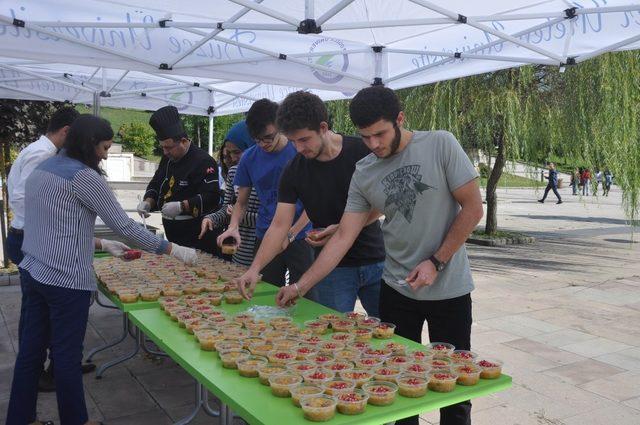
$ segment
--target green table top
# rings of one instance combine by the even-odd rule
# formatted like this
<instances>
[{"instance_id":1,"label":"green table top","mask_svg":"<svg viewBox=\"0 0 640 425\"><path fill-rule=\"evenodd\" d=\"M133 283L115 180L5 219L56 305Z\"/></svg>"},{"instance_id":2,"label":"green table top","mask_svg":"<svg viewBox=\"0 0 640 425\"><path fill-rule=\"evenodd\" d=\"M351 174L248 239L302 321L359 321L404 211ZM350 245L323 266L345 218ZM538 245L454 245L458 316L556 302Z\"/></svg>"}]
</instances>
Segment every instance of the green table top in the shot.
<instances>
[{"instance_id":1,"label":"green table top","mask_svg":"<svg viewBox=\"0 0 640 425\"><path fill-rule=\"evenodd\" d=\"M270 425L293 424L305 424L310 422L304 419L302 410L294 406L289 398L278 398L272 395L268 386L261 385L256 378L243 378L234 370L224 369L216 353L202 351L192 335L181 328L159 309L132 310L128 316L138 327L190 374L250 424ZM497 380L482 380L475 386L457 386L456 390L450 393L441 393L429 392L423 398L413 399L398 396L394 404L390 406L380 407L368 405L364 414L352 416L347 416L336 413L330 424L382 424L402 418L437 409L466 400L501 391L511 386L511 377L504 375ZM300 324L321 314L333 311L318 304L305 300L299 300L293 316L295 322ZM227 312L234 313L246 310L251 305L274 305L274 294L253 296L251 303L245 302L238 305L221 305ZM422 347L418 343L396 336L393 340L411 347ZM373 340L373 346L384 342Z\"/></svg>"},{"instance_id":2,"label":"green table top","mask_svg":"<svg viewBox=\"0 0 640 425\"><path fill-rule=\"evenodd\" d=\"M124 312L126 312L143 309L154 308L160 307L158 301L138 301L134 303L122 303L118 297L108 291L104 285L98 283L98 288L102 294L106 297L119 309ZM265 296L271 296L273 299L279 288L277 286L264 282L260 282L256 287L254 294L254 297Z\"/></svg>"}]
</instances>

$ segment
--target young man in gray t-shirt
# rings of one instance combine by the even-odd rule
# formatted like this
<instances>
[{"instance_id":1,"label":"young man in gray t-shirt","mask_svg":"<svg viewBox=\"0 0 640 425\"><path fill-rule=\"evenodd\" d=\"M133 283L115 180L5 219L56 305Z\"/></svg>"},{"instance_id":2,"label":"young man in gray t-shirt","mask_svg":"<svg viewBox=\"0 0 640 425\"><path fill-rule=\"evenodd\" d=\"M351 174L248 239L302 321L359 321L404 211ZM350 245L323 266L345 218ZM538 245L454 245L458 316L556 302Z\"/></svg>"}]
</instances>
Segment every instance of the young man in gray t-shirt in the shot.
<instances>
[{"instance_id":1,"label":"young man in gray t-shirt","mask_svg":"<svg viewBox=\"0 0 640 425\"><path fill-rule=\"evenodd\" d=\"M383 321L396 323L396 334L420 342L424 321L428 321L430 342L450 342L458 349L469 350L472 319L470 294L473 284L464 242L483 216L482 202L475 169L453 135L444 131L412 132L403 128L405 118L398 99L392 90L381 86L362 89L350 103L350 116L372 153L357 163L351 182L347 204L338 229L314 264L296 283L280 289L276 301L282 306L295 302L336 266L358 235L372 210L384 214L383 232L386 256L380 300L380 316ZM469 425L471 405L469 401L441 409L441 425ZM418 424L418 416L395 422L397 424Z\"/></svg>"}]
</instances>

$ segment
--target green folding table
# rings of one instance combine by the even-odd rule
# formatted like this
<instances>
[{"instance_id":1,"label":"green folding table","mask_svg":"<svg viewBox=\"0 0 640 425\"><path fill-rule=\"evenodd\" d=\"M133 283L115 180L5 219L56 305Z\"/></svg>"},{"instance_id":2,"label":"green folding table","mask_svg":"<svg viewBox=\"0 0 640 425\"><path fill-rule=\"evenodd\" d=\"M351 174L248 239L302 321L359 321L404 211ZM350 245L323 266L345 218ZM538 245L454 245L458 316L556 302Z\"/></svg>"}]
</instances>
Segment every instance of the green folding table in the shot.
<instances>
[{"instance_id":1,"label":"green folding table","mask_svg":"<svg viewBox=\"0 0 640 425\"><path fill-rule=\"evenodd\" d=\"M201 351L193 336L181 328L159 309L134 310L129 312L130 320L205 388L215 394L221 401L221 412L228 407L250 424L271 425L309 423L303 416L302 410L293 406L291 399L285 399L272 396L268 387L260 384L257 379L240 377L237 371L223 368L216 353ZM393 405L382 407L368 405L366 412L360 415L348 416L338 414L328 423L335 424L381 424L443 407L503 390L511 386L511 377L504 375L495 380L482 380L475 386L457 386L452 393L441 393L429 392L423 398L413 399L398 396ZM300 324L321 314L335 311L304 299L298 301L293 316L295 322ZM237 313L245 310L252 305L274 305L274 294L269 294L254 296L251 303L245 302L238 305L223 305L224 310L230 313ZM422 347L418 343L396 336L393 340L415 348ZM233 417L227 414L221 423L225 424ZM373 345L384 342L372 340Z\"/></svg>"}]
</instances>

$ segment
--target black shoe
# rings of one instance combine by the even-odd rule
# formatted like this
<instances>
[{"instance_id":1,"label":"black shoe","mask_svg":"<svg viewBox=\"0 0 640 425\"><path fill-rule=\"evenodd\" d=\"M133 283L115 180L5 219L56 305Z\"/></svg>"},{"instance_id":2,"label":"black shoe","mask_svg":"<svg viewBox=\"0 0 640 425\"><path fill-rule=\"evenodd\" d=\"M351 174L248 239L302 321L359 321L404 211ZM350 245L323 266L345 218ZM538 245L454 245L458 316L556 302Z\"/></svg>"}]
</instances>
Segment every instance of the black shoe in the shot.
<instances>
[{"instance_id":1,"label":"black shoe","mask_svg":"<svg viewBox=\"0 0 640 425\"><path fill-rule=\"evenodd\" d=\"M86 374L95 371L96 367L96 365L92 363L86 363L81 365L82 374Z\"/></svg>"},{"instance_id":2,"label":"black shoe","mask_svg":"<svg viewBox=\"0 0 640 425\"><path fill-rule=\"evenodd\" d=\"M560 200L555 203L557 204L562 204L563 202L564 201Z\"/></svg>"},{"instance_id":3,"label":"black shoe","mask_svg":"<svg viewBox=\"0 0 640 425\"><path fill-rule=\"evenodd\" d=\"M544 203L544 200L537 200L537 202L542 203Z\"/></svg>"},{"instance_id":4,"label":"black shoe","mask_svg":"<svg viewBox=\"0 0 640 425\"><path fill-rule=\"evenodd\" d=\"M53 392L56 390L55 383L53 376L45 371L43 371L39 378L38 385L38 392Z\"/></svg>"}]
</instances>

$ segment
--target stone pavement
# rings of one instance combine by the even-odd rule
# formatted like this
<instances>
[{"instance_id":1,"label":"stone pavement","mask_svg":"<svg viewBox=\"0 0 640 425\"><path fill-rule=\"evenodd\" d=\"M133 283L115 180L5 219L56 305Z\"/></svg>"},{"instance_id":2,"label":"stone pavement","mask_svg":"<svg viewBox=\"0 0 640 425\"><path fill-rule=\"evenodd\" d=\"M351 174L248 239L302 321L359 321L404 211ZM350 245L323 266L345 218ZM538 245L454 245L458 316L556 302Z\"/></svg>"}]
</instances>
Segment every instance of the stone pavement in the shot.
<instances>
[{"instance_id":1,"label":"stone pavement","mask_svg":"<svg viewBox=\"0 0 640 425\"><path fill-rule=\"evenodd\" d=\"M541 194L529 189L500 190L499 224L502 228L526 232L538 238L536 244L498 248L468 246L477 288L474 292L474 318L472 345L476 351L505 361L505 372L514 377L514 388L500 394L473 400L473 425L517 424L588 425L640 425L640 251L640 243L630 243L631 235L620 206L620 193L616 191L608 198L574 198L563 189L564 204L538 204L536 200ZM107 371L102 380L84 376L90 418L104 420L109 424L167 424L187 415L194 400L192 379L170 360L139 355L130 361ZM19 308L19 286L0 286L0 421L5 417L17 341L16 337ZM118 313L93 305L85 345L89 348L116 338L121 323ZM39 417L56 420L57 416L54 394L42 394L39 400ZM95 356L98 365L131 347L130 342ZM135 208L135 197L128 193L118 193L126 208ZM425 413L422 418L423 425L438 423L438 413ZM193 423L218 423L201 413Z\"/></svg>"}]
</instances>

